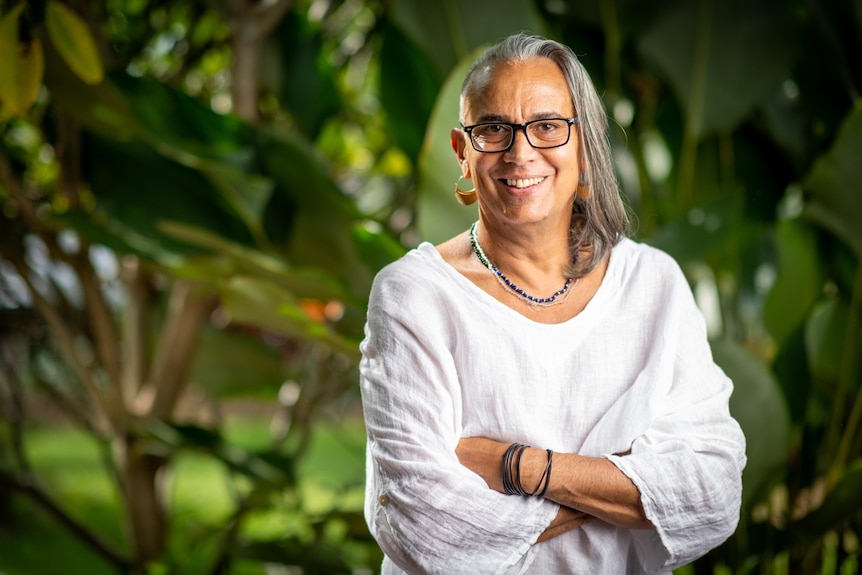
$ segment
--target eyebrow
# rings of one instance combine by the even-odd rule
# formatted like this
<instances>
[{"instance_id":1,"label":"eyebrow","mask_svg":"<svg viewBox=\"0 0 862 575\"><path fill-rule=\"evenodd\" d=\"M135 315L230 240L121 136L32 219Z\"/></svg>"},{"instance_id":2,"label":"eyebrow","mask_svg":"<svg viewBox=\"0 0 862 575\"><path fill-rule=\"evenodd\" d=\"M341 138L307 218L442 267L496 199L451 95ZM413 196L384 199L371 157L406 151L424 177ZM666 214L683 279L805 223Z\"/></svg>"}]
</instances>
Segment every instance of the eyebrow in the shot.
<instances>
[{"instance_id":1,"label":"eyebrow","mask_svg":"<svg viewBox=\"0 0 862 575\"><path fill-rule=\"evenodd\" d=\"M510 118L506 116L494 114L487 114L479 117L476 123L491 123L495 122L506 123L516 123L510 121ZM530 117L530 121L554 118L566 118L566 115L555 112L542 112Z\"/></svg>"}]
</instances>

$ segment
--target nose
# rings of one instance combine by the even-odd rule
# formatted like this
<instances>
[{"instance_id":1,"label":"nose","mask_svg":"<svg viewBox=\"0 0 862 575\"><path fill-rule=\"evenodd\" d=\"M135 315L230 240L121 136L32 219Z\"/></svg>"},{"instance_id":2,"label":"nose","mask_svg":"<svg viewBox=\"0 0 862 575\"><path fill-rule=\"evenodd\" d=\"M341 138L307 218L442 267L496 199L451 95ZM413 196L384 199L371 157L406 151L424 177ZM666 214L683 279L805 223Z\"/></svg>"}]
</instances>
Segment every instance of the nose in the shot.
<instances>
[{"instance_id":1,"label":"nose","mask_svg":"<svg viewBox=\"0 0 862 575\"><path fill-rule=\"evenodd\" d=\"M514 129L512 144L511 145L504 155L508 158L515 160L526 156L531 153L534 149L528 139L526 129L524 126L515 126Z\"/></svg>"}]
</instances>

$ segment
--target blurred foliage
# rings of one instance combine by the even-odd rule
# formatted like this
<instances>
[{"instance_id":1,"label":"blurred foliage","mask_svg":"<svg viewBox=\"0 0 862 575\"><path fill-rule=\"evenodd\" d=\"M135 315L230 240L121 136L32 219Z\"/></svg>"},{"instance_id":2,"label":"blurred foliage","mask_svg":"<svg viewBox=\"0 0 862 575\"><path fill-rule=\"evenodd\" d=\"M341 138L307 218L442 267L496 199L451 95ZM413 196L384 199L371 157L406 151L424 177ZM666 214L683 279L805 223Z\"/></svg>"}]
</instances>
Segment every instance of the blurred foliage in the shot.
<instances>
[{"instance_id":1,"label":"blurred foliage","mask_svg":"<svg viewBox=\"0 0 862 575\"><path fill-rule=\"evenodd\" d=\"M54 529L66 530L110 570L135 573L259 573L265 564L300 565L306 573L335 573L379 566L379 552L365 529L359 505L336 501L320 512L308 513L301 478L317 424L355 417L357 349L369 285L376 271L422 240L437 242L465 229L477 215L451 198L458 169L448 144L461 81L476 50L509 33L527 28L570 44L590 71L612 117L611 139L621 184L635 217L635 237L665 249L682 263L709 324L715 358L737 384L731 407L747 434L749 459L740 527L730 540L686 570L690 573L851 573L859 567L862 449L862 169L858 160L862 139L862 6L852 0L809 1L619 0L515 0L504 2L390 0L162 1L1 0L0 5L0 404L0 530L28 521L18 510L42 509ZM30 458L45 404L93 437L105 489L113 489L121 528L106 536L80 512L81 502ZM223 469L229 510L199 526L184 520L182 501L161 496L190 453ZM253 447L227 433L236 416L228 406L245 397L268 404L269 434ZM273 510L299 525L280 534L254 527ZM172 544L204 534L210 543L196 548L194 569ZM0 550L0 570L40 573L37 557L13 565Z\"/></svg>"}]
</instances>

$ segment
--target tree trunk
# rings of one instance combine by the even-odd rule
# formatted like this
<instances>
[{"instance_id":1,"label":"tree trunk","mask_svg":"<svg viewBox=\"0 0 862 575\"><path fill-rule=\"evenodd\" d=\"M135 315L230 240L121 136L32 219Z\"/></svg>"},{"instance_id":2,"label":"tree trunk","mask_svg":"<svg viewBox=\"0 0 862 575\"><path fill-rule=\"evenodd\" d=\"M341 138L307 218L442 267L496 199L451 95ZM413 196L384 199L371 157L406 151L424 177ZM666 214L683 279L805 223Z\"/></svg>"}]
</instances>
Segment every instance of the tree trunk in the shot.
<instances>
[{"instance_id":1,"label":"tree trunk","mask_svg":"<svg viewBox=\"0 0 862 575\"><path fill-rule=\"evenodd\" d=\"M161 458L142 452L139 438L130 434L117 439L117 459L121 477L122 495L126 512L126 522L129 539L132 545L133 563L141 569L149 562L159 558L165 552L167 544L167 533L165 515L165 503L160 492L158 473L164 462Z\"/></svg>"}]
</instances>

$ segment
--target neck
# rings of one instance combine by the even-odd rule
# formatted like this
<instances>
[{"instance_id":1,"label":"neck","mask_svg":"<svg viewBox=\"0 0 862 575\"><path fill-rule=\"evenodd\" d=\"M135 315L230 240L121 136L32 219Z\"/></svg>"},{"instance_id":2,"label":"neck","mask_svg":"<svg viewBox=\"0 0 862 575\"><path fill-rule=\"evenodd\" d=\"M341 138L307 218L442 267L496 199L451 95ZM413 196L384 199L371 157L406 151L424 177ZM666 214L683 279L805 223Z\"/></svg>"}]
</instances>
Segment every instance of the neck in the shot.
<instances>
[{"instance_id":1,"label":"neck","mask_svg":"<svg viewBox=\"0 0 862 575\"><path fill-rule=\"evenodd\" d=\"M569 221L553 222L542 222L535 224L519 226L509 226L496 224L481 218L477 228L477 235L487 256L494 264L508 273L530 275L538 278L546 275L553 279L561 277L572 261L569 240Z\"/></svg>"},{"instance_id":2,"label":"neck","mask_svg":"<svg viewBox=\"0 0 862 575\"><path fill-rule=\"evenodd\" d=\"M520 276L516 276L510 272L503 271L499 264L494 262L482 246L478 236L479 221L471 226L469 236L471 247L480 262L495 275L501 286L525 303L533 307L549 307L565 302L570 295L569 288L572 287L573 278L567 276L562 287L551 293L548 286L560 281L561 272L553 270L553 264L544 267L548 271L542 270L543 266L537 266L531 260L519 260L527 265L521 265ZM566 269L569 261L560 269Z\"/></svg>"}]
</instances>

